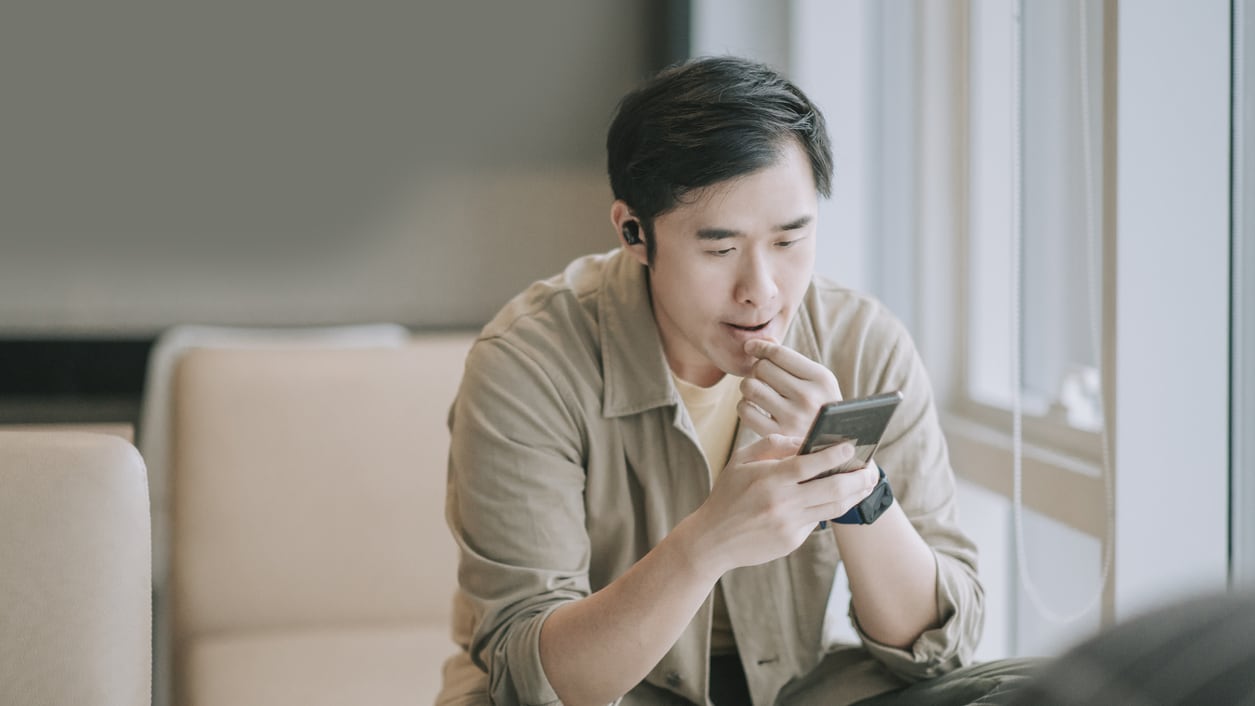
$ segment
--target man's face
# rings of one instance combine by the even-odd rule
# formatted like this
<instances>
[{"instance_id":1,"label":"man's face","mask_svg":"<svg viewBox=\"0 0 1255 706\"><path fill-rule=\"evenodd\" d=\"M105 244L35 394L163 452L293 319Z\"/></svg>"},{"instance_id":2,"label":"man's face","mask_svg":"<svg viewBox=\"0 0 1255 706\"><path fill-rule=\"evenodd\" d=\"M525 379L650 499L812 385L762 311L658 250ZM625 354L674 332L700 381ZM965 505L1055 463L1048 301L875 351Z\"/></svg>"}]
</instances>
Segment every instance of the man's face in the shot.
<instances>
[{"instance_id":1,"label":"man's face","mask_svg":"<svg viewBox=\"0 0 1255 706\"><path fill-rule=\"evenodd\" d=\"M798 143L790 139L783 147L778 162L762 170L697 191L677 207L654 220L656 250L650 280L653 309L668 362L678 378L704 387L718 381L726 373L745 377L755 359L744 353L745 342L752 338L782 339L810 282L814 267L817 194L808 158ZM632 250L638 258L644 258L643 246Z\"/></svg>"}]
</instances>

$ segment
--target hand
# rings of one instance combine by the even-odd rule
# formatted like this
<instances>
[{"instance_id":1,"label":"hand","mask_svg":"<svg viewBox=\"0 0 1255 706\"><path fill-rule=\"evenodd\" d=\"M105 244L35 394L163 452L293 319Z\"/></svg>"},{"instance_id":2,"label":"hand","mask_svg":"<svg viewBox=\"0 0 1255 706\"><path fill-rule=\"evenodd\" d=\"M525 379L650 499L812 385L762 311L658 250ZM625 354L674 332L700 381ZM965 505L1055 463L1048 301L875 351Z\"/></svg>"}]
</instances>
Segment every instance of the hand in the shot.
<instances>
[{"instance_id":1,"label":"hand","mask_svg":"<svg viewBox=\"0 0 1255 706\"><path fill-rule=\"evenodd\" d=\"M840 444L806 456L796 455L802 439L771 435L736 451L720 474L707 500L690 518L695 521L700 542L698 554L719 563L717 574L737 567L761 564L788 554L801 545L820 521L838 517L865 498L879 480L874 466L813 480L815 476L844 462L854 455L852 444Z\"/></svg>"},{"instance_id":2,"label":"hand","mask_svg":"<svg viewBox=\"0 0 1255 706\"><path fill-rule=\"evenodd\" d=\"M742 397L738 410L741 422L761 436L776 434L793 437L804 437L822 405L843 399L837 379L829 369L797 352L771 340L755 339L746 343L744 352L758 359L740 385Z\"/></svg>"}]
</instances>

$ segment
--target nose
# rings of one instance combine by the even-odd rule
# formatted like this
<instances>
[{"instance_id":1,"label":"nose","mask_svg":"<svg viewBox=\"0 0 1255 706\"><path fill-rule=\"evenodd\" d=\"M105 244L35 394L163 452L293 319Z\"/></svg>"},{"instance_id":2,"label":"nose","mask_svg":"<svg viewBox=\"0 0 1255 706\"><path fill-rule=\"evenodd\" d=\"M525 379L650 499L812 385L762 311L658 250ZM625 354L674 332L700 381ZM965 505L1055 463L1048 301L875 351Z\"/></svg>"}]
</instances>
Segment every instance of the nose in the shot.
<instances>
[{"instance_id":1,"label":"nose","mask_svg":"<svg viewBox=\"0 0 1255 706\"><path fill-rule=\"evenodd\" d=\"M756 253L752 253L742 260L743 264L738 273L738 278L734 296L738 303L749 304L757 307L770 302L775 299L779 292L768 258Z\"/></svg>"}]
</instances>

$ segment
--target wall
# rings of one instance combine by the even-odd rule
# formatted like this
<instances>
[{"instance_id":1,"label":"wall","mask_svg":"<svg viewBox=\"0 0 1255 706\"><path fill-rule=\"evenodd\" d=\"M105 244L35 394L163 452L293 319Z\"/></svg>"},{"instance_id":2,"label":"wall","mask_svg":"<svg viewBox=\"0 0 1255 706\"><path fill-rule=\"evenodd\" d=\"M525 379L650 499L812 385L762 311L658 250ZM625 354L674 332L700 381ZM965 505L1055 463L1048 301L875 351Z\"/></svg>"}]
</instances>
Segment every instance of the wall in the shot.
<instances>
[{"instance_id":1,"label":"wall","mask_svg":"<svg viewBox=\"0 0 1255 706\"><path fill-rule=\"evenodd\" d=\"M263 0L183 5L139 2L7 5L0 30L6 112L0 139L0 337L146 337L175 322L301 324L385 319L419 327L480 325L513 293L579 254L613 247L603 149L605 129L618 98L656 65L658 4L647 0L407 3L334 3Z\"/></svg>"}]
</instances>

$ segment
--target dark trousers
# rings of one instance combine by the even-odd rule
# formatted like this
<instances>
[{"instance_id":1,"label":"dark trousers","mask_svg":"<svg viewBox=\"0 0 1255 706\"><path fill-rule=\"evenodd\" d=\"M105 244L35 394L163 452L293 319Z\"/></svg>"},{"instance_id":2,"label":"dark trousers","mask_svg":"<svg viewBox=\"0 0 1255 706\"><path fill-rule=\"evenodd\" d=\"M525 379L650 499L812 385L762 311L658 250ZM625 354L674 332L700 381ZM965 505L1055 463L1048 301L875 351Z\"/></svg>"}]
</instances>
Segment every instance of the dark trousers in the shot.
<instances>
[{"instance_id":1,"label":"dark trousers","mask_svg":"<svg viewBox=\"0 0 1255 706\"><path fill-rule=\"evenodd\" d=\"M935 678L859 701L853 706L999 706L1012 703L1019 688L1023 686L1042 661L1032 659L1005 659L965 667ZM713 656L711 666L710 695L715 706L750 706L745 676L737 655ZM787 706L819 705L827 702L824 680L805 686L801 691L782 696L781 703Z\"/></svg>"},{"instance_id":2,"label":"dark trousers","mask_svg":"<svg viewBox=\"0 0 1255 706\"><path fill-rule=\"evenodd\" d=\"M859 701L853 706L911 706L915 705L944 706L978 705L983 706L1001 706L1015 703L1016 697L1043 662L1039 659L1004 659L968 666L926 681L916 683L899 690L879 695Z\"/></svg>"}]
</instances>

